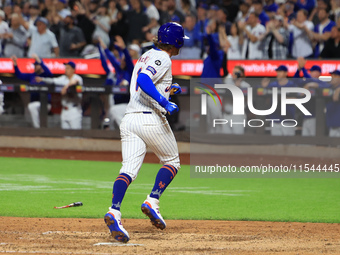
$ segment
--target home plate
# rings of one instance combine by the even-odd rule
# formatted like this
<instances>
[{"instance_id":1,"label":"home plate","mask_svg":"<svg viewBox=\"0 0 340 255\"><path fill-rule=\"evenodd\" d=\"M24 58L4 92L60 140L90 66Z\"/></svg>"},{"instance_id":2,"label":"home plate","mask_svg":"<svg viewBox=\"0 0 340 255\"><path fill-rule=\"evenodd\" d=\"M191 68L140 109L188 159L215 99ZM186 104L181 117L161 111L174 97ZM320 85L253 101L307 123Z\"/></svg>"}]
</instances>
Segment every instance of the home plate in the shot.
<instances>
[{"instance_id":1,"label":"home plate","mask_svg":"<svg viewBox=\"0 0 340 255\"><path fill-rule=\"evenodd\" d=\"M96 246L105 245L112 246L145 246L142 244L127 243L115 242L104 242L100 243L97 243L93 245Z\"/></svg>"}]
</instances>

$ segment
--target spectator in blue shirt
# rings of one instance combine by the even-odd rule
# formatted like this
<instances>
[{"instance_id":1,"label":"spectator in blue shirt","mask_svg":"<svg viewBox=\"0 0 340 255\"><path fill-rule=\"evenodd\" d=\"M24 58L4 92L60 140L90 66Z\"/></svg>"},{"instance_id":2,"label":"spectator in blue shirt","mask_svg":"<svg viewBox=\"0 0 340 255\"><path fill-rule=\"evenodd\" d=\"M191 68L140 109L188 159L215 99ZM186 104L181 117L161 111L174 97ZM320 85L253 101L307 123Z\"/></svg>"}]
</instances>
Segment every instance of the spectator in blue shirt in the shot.
<instances>
[{"instance_id":1,"label":"spectator in blue shirt","mask_svg":"<svg viewBox=\"0 0 340 255\"><path fill-rule=\"evenodd\" d=\"M269 17L263 9L263 4L261 0L254 0L253 2L254 12L259 15L259 17L260 21L263 26L266 26L266 24L270 19Z\"/></svg>"},{"instance_id":2,"label":"spectator in blue shirt","mask_svg":"<svg viewBox=\"0 0 340 255\"><path fill-rule=\"evenodd\" d=\"M203 43L204 38L205 30L207 22L207 15L208 5L204 3L201 2L198 6L197 9L197 21L194 29L195 31L196 37L199 38L200 42L199 41L199 46L201 49L200 58L202 58L205 51L204 46L204 41Z\"/></svg>"},{"instance_id":3,"label":"spectator in blue shirt","mask_svg":"<svg viewBox=\"0 0 340 255\"><path fill-rule=\"evenodd\" d=\"M273 0L265 0L265 4L266 3L263 7L263 9L267 14L268 15L272 14L274 15L276 14L279 7L277 3Z\"/></svg>"},{"instance_id":4,"label":"spectator in blue shirt","mask_svg":"<svg viewBox=\"0 0 340 255\"><path fill-rule=\"evenodd\" d=\"M200 39L198 34L195 29L196 19L196 17L192 15L188 15L185 17L185 21L183 25L185 35L186 35L190 38L184 41L184 45L181 49L179 55L173 57L173 59L200 59L200 52L201 50L199 46Z\"/></svg>"},{"instance_id":5,"label":"spectator in blue shirt","mask_svg":"<svg viewBox=\"0 0 340 255\"><path fill-rule=\"evenodd\" d=\"M53 75L49 69L44 63L36 54L32 54L32 56L35 60L34 65L34 73L22 73L17 65L17 58L15 55L11 57L14 67L16 77L20 79L28 82L32 85L38 85L45 84L42 82L36 82L35 77L52 77ZM29 112L31 121L34 128L40 128L40 109L41 105L40 100L40 93L30 93L30 102L27 106L28 112ZM51 108L51 97L49 93L48 98L48 110L52 109Z\"/></svg>"},{"instance_id":6,"label":"spectator in blue shirt","mask_svg":"<svg viewBox=\"0 0 340 255\"><path fill-rule=\"evenodd\" d=\"M206 28L206 39L208 43L208 51L207 49L208 54L207 58L204 60L203 65L203 69L201 77L204 78L219 78L221 77L220 72L222 65L223 56L224 52L223 51L219 49L218 36L218 31L217 33L218 26L217 22L215 20L211 20Z\"/></svg>"},{"instance_id":7,"label":"spectator in blue shirt","mask_svg":"<svg viewBox=\"0 0 340 255\"><path fill-rule=\"evenodd\" d=\"M209 82L209 85L214 86L214 84L224 83L221 78L221 70L223 59L224 52L220 48L218 38L218 25L216 21L212 19L206 28L206 35L205 39L208 44L207 49L208 56L205 59L203 63L203 68L201 78L210 78L208 79L203 79L202 82ZM216 133L221 132L216 128L212 127L213 119L222 119L222 109L220 105L215 105L212 99L208 96L207 103L207 108L209 112L207 115L208 129L208 133ZM214 100L218 100L216 95ZM215 38L217 37L217 42ZM221 28L224 29L224 26Z\"/></svg>"},{"instance_id":8,"label":"spectator in blue shirt","mask_svg":"<svg viewBox=\"0 0 340 255\"><path fill-rule=\"evenodd\" d=\"M297 0L297 3L296 1L295 5L297 8L298 9L304 9L308 11L310 14L311 12L314 8L316 4L316 1L314 0Z\"/></svg>"}]
</instances>

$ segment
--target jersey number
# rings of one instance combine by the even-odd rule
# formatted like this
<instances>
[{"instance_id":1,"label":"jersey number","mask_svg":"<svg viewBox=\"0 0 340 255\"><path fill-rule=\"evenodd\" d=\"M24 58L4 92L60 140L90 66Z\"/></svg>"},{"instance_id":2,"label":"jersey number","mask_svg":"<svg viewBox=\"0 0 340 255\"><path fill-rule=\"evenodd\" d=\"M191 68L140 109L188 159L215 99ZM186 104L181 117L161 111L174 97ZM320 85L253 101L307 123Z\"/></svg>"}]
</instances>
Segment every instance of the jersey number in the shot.
<instances>
[{"instance_id":1,"label":"jersey number","mask_svg":"<svg viewBox=\"0 0 340 255\"><path fill-rule=\"evenodd\" d=\"M142 70L142 68L141 68L137 71L136 84L136 91L138 91L139 87L138 83L137 82L138 77Z\"/></svg>"}]
</instances>

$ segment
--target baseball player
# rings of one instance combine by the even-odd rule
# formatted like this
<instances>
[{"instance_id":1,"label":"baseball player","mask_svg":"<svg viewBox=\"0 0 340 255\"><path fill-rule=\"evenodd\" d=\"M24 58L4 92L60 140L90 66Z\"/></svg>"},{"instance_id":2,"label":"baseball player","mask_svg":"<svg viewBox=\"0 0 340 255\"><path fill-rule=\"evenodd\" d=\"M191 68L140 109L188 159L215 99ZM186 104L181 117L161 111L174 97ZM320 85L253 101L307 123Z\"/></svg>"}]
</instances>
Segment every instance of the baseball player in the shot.
<instances>
[{"instance_id":1,"label":"baseball player","mask_svg":"<svg viewBox=\"0 0 340 255\"><path fill-rule=\"evenodd\" d=\"M83 81L81 77L75 73L76 66L73 61L68 61L70 62L64 64L65 66L65 75L55 78L46 78L36 77L36 81L39 82L43 81L45 83L58 85L63 87L61 91L62 98L61 127L63 129L81 129L82 125L82 110L81 105L82 93L75 93L75 86L78 85L83 86Z\"/></svg>"},{"instance_id":2,"label":"baseball player","mask_svg":"<svg viewBox=\"0 0 340 255\"><path fill-rule=\"evenodd\" d=\"M176 175L180 167L180 161L176 141L165 115L167 113L171 114L179 110L177 105L169 101L169 97L171 93L177 94L181 92L181 87L177 84L172 84L171 57L177 55L186 38L182 26L176 23L166 23L159 28L158 33L158 38L153 39L156 48L148 51L141 56L135 65L132 76L130 90L130 100L124 117L120 126L122 143L122 167L113 187L113 192L112 205L107 213L105 214L104 219L113 237L120 242L128 242L130 238L128 233L122 225L120 207L126 191L131 182L135 180L141 167L146 151L147 145L157 155L163 165L158 172L153 189L141 206L142 212L149 217L152 223L155 227L163 230L167 226L159 210L159 199L167 187Z\"/></svg>"},{"instance_id":3,"label":"baseball player","mask_svg":"<svg viewBox=\"0 0 340 255\"><path fill-rule=\"evenodd\" d=\"M51 77L53 76L51 72L48 67L44 64L43 60L39 58L36 54L31 55L35 59L34 66L34 72L32 73L22 73L18 67L17 64L17 58L15 55L11 57L14 66L15 72L16 77L22 80L24 80L30 82L30 84L36 85L38 84L35 78L38 77ZM28 110L31 118L32 124L34 128L40 128L40 117L39 115L41 106L40 99L40 94L38 93L31 93L30 96L30 102L27 107ZM51 104L50 103L51 99L51 95L49 93L48 96L48 110L52 109L51 108Z\"/></svg>"},{"instance_id":4,"label":"baseball player","mask_svg":"<svg viewBox=\"0 0 340 255\"><path fill-rule=\"evenodd\" d=\"M295 127L289 126L291 127L286 127L282 126L280 122L285 118L289 119L295 119L295 107L291 105L287 105L287 116L285 117L281 114L281 107L278 107L275 112L270 115L269 118L271 119L275 119L273 126L271 129L271 135L274 136L294 136L295 134ZM277 87L275 88L290 87L296 87L296 85L293 81L288 79L287 74L288 76L288 68L284 65L280 65L275 70L277 74L277 80L272 82L267 85L268 88L272 88ZM280 105L280 103L277 104Z\"/></svg>"},{"instance_id":5,"label":"baseball player","mask_svg":"<svg viewBox=\"0 0 340 255\"><path fill-rule=\"evenodd\" d=\"M294 78L300 78L300 72L302 71L304 79L297 82L298 85L307 89L316 88L327 88L331 86L323 81L319 80L320 74L321 76L322 71L321 67L317 65L313 65L309 70L310 72L308 73L305 67L306 61L302 56L297 59L298 64L298 68L295 74L294 73ZM302 136L315 136L316 132L316 120L315 116L316 108L316 102L314 97L313 99L306 103L305 106L312 114L312 116L304 116L302 126Z\"/></svg>"}]
</instances>

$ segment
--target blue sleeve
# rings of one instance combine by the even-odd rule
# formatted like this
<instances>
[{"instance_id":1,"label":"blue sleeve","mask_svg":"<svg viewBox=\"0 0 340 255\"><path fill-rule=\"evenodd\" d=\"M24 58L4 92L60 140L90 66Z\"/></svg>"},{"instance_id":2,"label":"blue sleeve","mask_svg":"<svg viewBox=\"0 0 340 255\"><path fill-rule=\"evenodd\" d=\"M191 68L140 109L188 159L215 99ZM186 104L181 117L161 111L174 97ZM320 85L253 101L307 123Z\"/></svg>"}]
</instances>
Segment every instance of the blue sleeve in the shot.
<instances>
[{"instance_id":1,"label":"blue sleeve","mask_svg":"<svg viewBox=\"0 0 340 255\"><path fill-rule=\"evenodd\" d=\"M311 78L311 76L304 67L301 69L305 78Z\"/></svg>"},{"instance_id":2,"label":"blue sleeve","mask_svg":"<svg viewBox=\"0 0 340 255\"><path fill-rule=\"evenodd\" d=\"M209 49L209 54L213 60L215 60L219 59L219 55L217 49L215 45L215 43L211 34L208 34L207 37L209 44L210 48Z\"/></svg>"},{"instance_id":3,"label":"blue sleeve","mask_svg":"<svg viewBox=\"0 0 340 255\"><path fill-rule=\"evenodd\" d=\"M41 66L44 71L44 77L53 77L53 75L49 68L45 65L43 61L41 59Z\"/></svg>"},{"instance_id":4,"label":"blue sleeve","mask_svg":"<svg viewBox=\"0 0 340 255\"><path fill-rule=\"evenodd\" d=\"M28 73L22 73L17 66L14 66L15 72L16 77L22 80L24 80L30 82L31 80L31 78L32 74Z\"/></svg>"},{"instance_id":5,"label":"blue sleeve","mask_svg":"<svg viewBox=\"0 0 340 255\"><path fill-rule=\"evenodd\" d=\"M119 64L116 60L116 59L112 53L109 49L105 49L105 53L107 57L115 69L116 73L121 71L120 65Z\"/></svg>"},{"instance_id":6,"label":"blue sleeve","mask_svg":"<svg viewBox=\"0 0 340 255\"><path fill-rule=\"evenodd\" d=\"M300 71L298 68L293 77L294 78L300 78Z\"/></svg>"},{"instance_id":7,"label":"blue sleeve","mask_svg":"<svg viewBox=\"0 0 340 255\"><path fill-rule=\"evenodd\" d=\"M323 33L327 32L331 32L331 31L334 25L335 27L336 25L337 24L333 21L330 21L332 22L328 22L330 23L324 28Z\"/></svg>"},{"instance_id":8,"label":"blue sleeve","mask_svg":"<svg viewBox=\"0 0 340 255\"><path fill-rule=\"evenodd\" d=\"M99 44L98 45L98 51L99 49L101 63L104 70L107 75L111 72L110 71L107 64L106 59Z\"/></svg>"},{"instance_id":9,"label":"blue sleeve","mask_svg":"<svg viewBox=\"0 0 340 255\"><path fill-rule=\"evenodd\" d=\"M141 73L138 75L137 82L138 86L148 95L155 100L163 107L164 107L168 104L168 100L159 93L156 88L154 84L149 76L143 73Z\"/></svg>"},{"instance_id":10,"label":"blue sleeve","mask_svg":"<svg viewBox=\"0 0 340 255\"><path fill-rule=\"evenodd\" d=\"M123 52L125 56L125 60L127 68L127 70L130 76L131 75L132 77L133 68L134 70L134 65L131 57L126 47L123 51Z\"/></svg>"}]
</instances>

